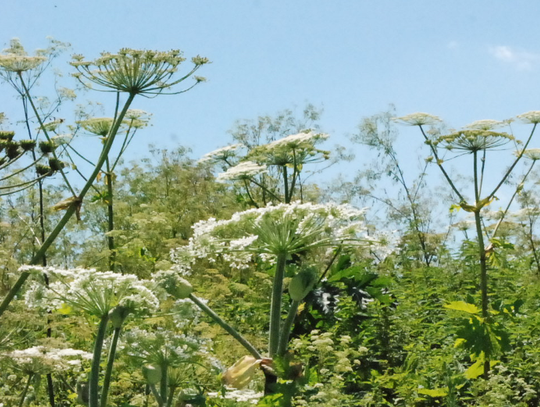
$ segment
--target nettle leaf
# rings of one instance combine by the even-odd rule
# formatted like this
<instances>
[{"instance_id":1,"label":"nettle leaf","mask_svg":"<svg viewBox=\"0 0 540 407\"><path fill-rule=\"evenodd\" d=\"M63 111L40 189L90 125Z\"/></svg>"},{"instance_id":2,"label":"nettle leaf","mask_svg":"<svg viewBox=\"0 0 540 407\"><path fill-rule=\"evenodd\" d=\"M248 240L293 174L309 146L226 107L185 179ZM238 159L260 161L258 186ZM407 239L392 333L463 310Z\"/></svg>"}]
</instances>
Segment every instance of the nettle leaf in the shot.
<instances>
[{"instance_id":1,"label":"nettle leaf","mask_svg":"<svg viewBox=\"0 0 540 407\"><path fill-rule=\"evenodd\" d=\"M455 301L444 305L445 308L460 311L466 312L470 314L479 314L481 310L475 305L473 304L467 303L463 301Z\"/></svg>"}]
</instances>

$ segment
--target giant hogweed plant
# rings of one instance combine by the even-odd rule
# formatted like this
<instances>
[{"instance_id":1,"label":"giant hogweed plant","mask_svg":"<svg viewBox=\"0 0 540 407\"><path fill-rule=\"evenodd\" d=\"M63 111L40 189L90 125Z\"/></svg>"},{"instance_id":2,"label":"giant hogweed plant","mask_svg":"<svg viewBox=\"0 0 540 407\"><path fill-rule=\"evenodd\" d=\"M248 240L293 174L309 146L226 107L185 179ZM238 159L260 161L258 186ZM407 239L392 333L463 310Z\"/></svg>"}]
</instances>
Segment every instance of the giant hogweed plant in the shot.
<instances>
[{"instance_id":1,"label":"giant hogweed plant","mask_svg":"<svg viewBox=\"0 0 540 407\"><path fill-rule=\"evenodd\" d=\"M250 205L258 208L271 203L290 203L295 200L303 201L303 182L301 177L303 168L306 164L321 162L329 159L329 152L315 147L326 139L329 135L309 130L289 135L266 144L255 146L248 149L247 153L242 155L239 153L247 148L242 144L233 144L208 153L200 161L219 165L227 171L218 174L217 181L232 182L244 190L246 197L245 201Z\"/></svg>"},{"instance_id":2,"label":"giant hogweed plant","mask_svg":"<svg viewBox=\"0 0 540 407\"><path fill-rule=\"evenodd\" d=\"M538 149L528 149L540 118L540 112L533 111L517 116L518 120L532 125L532 129L525 141L519 141L508 133L495 130L509 125L510 121L481 120L470 124L464 128L447 134L441 134L436 128L443 122L438 117L423 113L417 113L394 119L400 123L418 127L432 154L426 160L437 165L458 201L452 205L451 210L461 209L473 214L476 237L479 275L480 307L462 301L458 301L447 304L446 308L466 314L469 322L461 331L457 344L465 345L471 353L474 364L469 368L468 377L475 377L481 374L487 379L492 364L507 346L507 335L503 328L494 318L494 312L490 310L489 295L489 269L496 267L497 251L509 245L504 240L499 238L498 232L516 197L522 189L526 180L540 156ZM530 163L519 181L506 206L502 209L497 222L494 227L488 229L485 224L484 211L493 201L498 199L496 195L514 172L522 158L530 159ZM489 188L485 179L490 153L512 142L514 143L515 157L500 179ZM458 186L447 168L446 161L461 156L470 156L472 172L472 195L468 193Z\"/></svg>"},{"instance_id":3,"label":"giant hogweed plant","mask_svg":"<svg viewBox=\"0 0 540 407\"><path fill-rule=\"evenodd\" d=\"M256 208L234 214L230 220L211 219L194 224L194 233L187 246L178 248L172 255L177 275L191 276L193 266L201 262L221 264L238 269L248 268L255 262L271 265L272 281L271 299L269 313L268 347L266 352L257 349L233 327L218 315L203 301L188 290L185 295L198 305L203 311L237 340L251 354L251 359L240 362L226 376L231 385L238 385L238 381L243 382L246 372L254 372L257 366L261 367L266 377L266 393L273 393L276 376L271 367L274 359L278 360L284 357L288 351L289 337L300 304L335 258L335 249L346 247L369 251L382 247L381 243L368 234L364 218L365 211L346 205L327 204L323 205L295 202ZM286 276L291 278L288 288L289 295L288 316L282 321L284 307L284 282Z\"/></svg>"},{"instance_id":4,"label":"giant hogweed plant","mask_svg":"<svg viewBox=\"0 0 540 407\"><path fill-rule=\"evenodd\" d=\"M185 60L180 51L176 50L166 52L137 50L125 48L115 54L105 53L95 60L87 60L81 55L75 55L71 64L77 71L74 75L84 86L104 92L113 92L116 96L116 104L112 123L104 141L101 152L90 175L86 177L85 185L78 191L70 185L65 172L61 171L64 180L72 195L57 205L58 209L65 210L64 215L47 237L41 242L41 246L29 263L32 265L40 264L46 252L75 213L79 213L84 198L93 185L108 157L117 135L135 98L139 96L154 97L163 94L176 94L186 92L205 79L193 75L202 65L209 63L207 59L199 56L192 58L193 67L187 72L177 77L180 66ZM10 82L29 103L31 110L37 118L39 125L47 139L47 127L40 116L26 79L26 72L39 68L45 57L38 55L34 57L22 55L16 51L5 53L0 60L0 67ZM31 274L23 271L0 305L0 317ZM192 76L196 81L188 88L178 91L173 88Z\"/></svg>"},{"instance_id":5,"label":"giant hogweed plant","mask_svg":"<svg viewBox=\"0 0 540 407\"><path fill-rule=\"evenodd\" d=\"M25 294L27 307L45 310L54 310L66 314L78 312L90 318L98 321L98 327L95 339L90 372L87 384L85 382L80 399L88 401L89 407L106 407L117 348L122 329L128 316L149 314L157 310L159 306L159 301L153 290L155 288L151 282L140 281L136 276L82 269L63 270L51 267L44 268L29 266L24 266L23 270L38 277ZM108 330L108 326L112 326L113 332L100 391L100 378L103 347ZM47 275L48 285L42 284L39 277L43 274Z\"/></svg>"}]
</instances>

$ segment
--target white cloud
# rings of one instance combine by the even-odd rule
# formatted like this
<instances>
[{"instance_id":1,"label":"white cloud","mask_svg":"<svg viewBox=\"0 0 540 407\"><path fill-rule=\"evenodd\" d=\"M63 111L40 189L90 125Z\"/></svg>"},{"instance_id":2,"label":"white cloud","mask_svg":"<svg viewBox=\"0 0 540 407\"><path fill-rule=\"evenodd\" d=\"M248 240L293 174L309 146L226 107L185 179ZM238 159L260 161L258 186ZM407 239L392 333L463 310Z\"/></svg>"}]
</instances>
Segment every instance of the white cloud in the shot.
<instances>
[{"instance_id":1,"label":"white cloud","mask_svg":"<svg viewBox=\"0 0 540 407\"><path fill-rule=\"evenodd\" d=\"M500 61L512 65L516 69L522 71L528 71L533 70L534 67L540 63L540 54L533 53L526 51L520 50L516 50L511 47L507 46L496 46L489 49L490 54Z\"/></svg>"}]
</instances>

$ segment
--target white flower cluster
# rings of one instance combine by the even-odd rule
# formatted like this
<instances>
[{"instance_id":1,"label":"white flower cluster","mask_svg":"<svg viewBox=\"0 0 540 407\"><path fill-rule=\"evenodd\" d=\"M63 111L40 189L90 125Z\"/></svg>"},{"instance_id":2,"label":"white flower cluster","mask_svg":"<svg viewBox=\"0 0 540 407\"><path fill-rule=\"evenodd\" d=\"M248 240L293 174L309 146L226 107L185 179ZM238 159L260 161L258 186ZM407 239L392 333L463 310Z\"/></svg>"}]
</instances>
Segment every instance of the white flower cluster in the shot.
<instances>
[{"instance_id":1,"label":"white flower cluster","mask_svg":"<svg viewBox=\"0 0 540 407\"><path fill-rule=\"evenodd\" d=\"M249 179L261 173L266 172L267 168L265 165L260 165L254 162L250 161L244 161L235 166L231 167L224 173L220 173L217 177L217 181L223 181Z\"/></svg>"},{"instance_id":2,"label":"white flower cluster","mask_svg":"<svg viewBox=\"0 0 540 407\"><path fill-rule=\"evenodd\" d=\"M159 301L152 291L146 286L149 282L140 281L136 276L128 274L123 275L111 272L98 272L92 269L74 269L66 270L49 267L41 268L32 266L31 270L40 270L48 275L51 280L49 287L45 287L42 283L35 282L31 285L25 296L28 306L43 308L48 310L65 309L66 306L98 316L106 315L111 309L118 305L123 306L133 311L148 312L158 309ZM25 271L29 269L25 266Z\"/></svg>"},{"instance_id":3,"label":"white flower cluster","mask_svg":"<svg viewBox=\"0 0 540 407\"><path fill-rule=\"evenodd\" d=\"M128 109L125 116L125 119L130 120L148 120L152 114L140 109Z\"/></svg>"},{"instance_id":4,"label":"white flower cluster","mask_svg":"<svg viewBox=\"0 0 540 407\"><path fill-rule=\"evenodd\" d=\"M470 125L464 126L465 129L476 130L490 130L508 125L509 121L508 120L504 121L500 121L494 120L487 119L483 120L479 120L469 124Z\"/></svg>"},{"instance_id":5,"label":"white flower cluster","mask_svg":"<svg viewBox=\"0 0 540 407\"><path fill-rule=\"evenodd\" d=\"M518 156L523 153L523 157L527 158L534 161L540 160L540 148L530 148L532 149L520 150L516 151L514 155Z\"/></svg>"},{"instance_id":6,"label":"white flower cluster","mask_svg":"<svg viewBox=\"0 0 540 407\"><path fill-rule=\"evenodd\" d=\"M237 402L247 402L254 405L258 403L259 399L265 395L261 392L257 392L253 390L245 389L240 390L234 389L228 389L224 394L216 392L209 392L207 397L215 398L233 400Z\"/></svg>"},{"instance_id":7,"label":"white flower cluster","mask_svg":"<svg viewBox=\"0 0 540 407\"><path fill-rule=\"evenodd\" d=\"M228 158L236 156L236 151L245 147L243 144L232 144L234 145L229 145L218 149L208 153L203 156L199 161L200 163L207 162L226 161Z\"/></svg>"},{"instance_id":8,"label":"white flower cluster","mask_svg":"<svg viewBox=\"0 0 540 407\"><path fill-rule=\"evenodd\" d=\"M267 149L271 150L275 148L287 147L292 148L299 148L307 146L311 146L316 143L323 140L327 139L330 135L322 133L317 133L310 131L308 132L302 132L297 134L293 134L277 140L270 143L266 145Z\"/></svg>"},{"instance_id":9,"label":"white flower cluster","mask_svg":"<svg viewBox=\"0 0 540 407\"><path fill-rule=\"evenodd\" d=\"M199 351L204 344L195 338L182 334L178 334L171 331L160 328L154 331L150 331L138 328L135 328L125 333L121 345L121 349L133 358L142 360L145 363L153 363L159 365L163 364L173 367L178 366L197 357Z\"/></svg>"},{"instance_id":10,"label":"white flower cluster","mask_svg":"<svg viewBox=\"0 0 540 407\"><path fill-rule=\"evenodd\" d=\"M2 357L9 360L19 369L29 373L35 373L44 374L57 371L63 371L80 365L83 359L92 360L92 354L84 351L69 348L63 349L50 348L43 346L35 346L30 348L22 350L15 350L11 352L4 353Z\"/></svg>"},{"instance_id":11,"label":"white flower cluster","mask_svg":"<svg viewBox=\"0 0 540 407\"><path fill-rule=\"evenodd\" d=\"M15 54L8 54L4 55L0 55L0 68L1 68L9 72L14 72L18 73L27 71L35 68L42 64L47 58L40 56L17 55Z\"/></svg>"},{"instance_id":12,"label":"white flower cluster","mask_svg":"<svg viewBox=\"0 0 540 407\"><path fill-rule=\"evenodd\" d=\"M399 123L409 125L415 126L430 125L436 125L441 123L443 121L439 117L427 113L420 112L394 118L393 120Z\"/></svg>"},{"instance_id":13,"label":"white flower cluster","mask_svg":"<svg viewBox=\"0 0 540 407\"><path fill-rule=\"evenodd\" d=\"M540 123L540 111L530 111L528 112L527 112L517 116L517 119L526 123L535 124L536 124Z\"/></svg>"},{"instance_id":14,"label":"white flower cluster","mask_svg":"<svg viewBox=\"0 0 540 407\"><path fill-rule=\"evenodd\" d=\"M272 260L280 253L294 254L322 247L334 247L341 244L354 245L375 245L375 239L368 236L364 219L365 209L358 209L348 205L300 203L292 203L248 210L236 213L228 220L217 220L213 218L196 223L193 227L194 233L187 246L178 248L172 255L173 260L184 272L198 259L206 259L212 263L219 257L235 268L247 268L254 254L265 256L267 260Z\"/></svg>"}]
</instances>

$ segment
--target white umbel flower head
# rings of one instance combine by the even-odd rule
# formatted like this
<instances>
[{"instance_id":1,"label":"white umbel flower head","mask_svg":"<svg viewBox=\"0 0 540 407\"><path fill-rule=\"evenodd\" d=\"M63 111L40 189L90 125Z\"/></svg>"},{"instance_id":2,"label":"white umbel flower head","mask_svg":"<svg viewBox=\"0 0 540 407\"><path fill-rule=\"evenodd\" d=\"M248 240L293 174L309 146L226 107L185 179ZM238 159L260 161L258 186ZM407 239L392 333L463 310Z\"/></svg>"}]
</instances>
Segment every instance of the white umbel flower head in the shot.
<instances>
[{"instance_id":1,"label":"white umbel flower head","mask_svg":"<svg viewBox=\"0 0 540 407\"><path fill-rule=\"evenodd\" d=\"M41 270L47 274L52 281L48 288L37 282L30 287L25 296L25 300L30 307L37 307L52 310L60 309L67 313L70 309L84 312L99 317L106 315L116 306L124 307L132 312L150 312L156 310L159 305L159 300L155 295L146 285L144 281L139 280L136 276L128 274L123 275L111 272L98 272L92 269L77 269L65 270L47 267ZM39 267L33 267L34 271Z\"/></svg>"},{"instance_id":2,"label":"white umbel flower head","mask_svg":"<svg viewBox=\"0 0 540 407\"><path fill-rule=\"evenodd\" d=\"M72 64L79 72L73 75L85 86L90 86L89 82L96 84L104 91L121 92L126 92L132 95L144 95L148 96L160 94L191 76L203 65L209 63L208 59L199 56L192 58L193 68L179 79L173 79L184 59L180 50L173 50L166 52L123 48L116 54L104 52L100 57L93 61L86 61L82 55L74 55ZM198 83L204 81L204 78L194 77L195 83L190 89ZM181 93L187 90L173 93Z\"/></svg>"},{"instance_id":3,"label":"white umbel flower head","mask_svg":"<svg viewBox=\"0 0 540 407\"><path fill-rule=\"evenodd\" d=\"M84 351L69 348L63 349L50 348L45 346L35 346L22 350L16 350L2 354L0 357L11 362L19 369L26 373L41 374L45 374L72 369L80 365L82 360L92 360L92 354Z\"/></svg>"},{"instance_id":4,"label":"white umbel flower head","mask_svg":"<svg viewBox=\"0 0 540 407\"><path fill-rule=\"evenodd\" d=\"M231 167L224 173L220 173L217 177L217 181L234 181L248 179L253 178L253 177L266 171L267 167L264 165L260 165L254 162L250 161L244 161L235 166Z\"/></svg>"},{"instance_id":5,"label":"white umbel flower head","mask_svg":"<svg viewBox=\"0 0 540 407\"><path fill-rule=\"evenodd\" d=\"M186 260L206 259L212 262L219 257L235 268L244 268L248 266L253 254L264 256L270 260L281 254L305 253L323 247L329 248L343 244L365 246L376 243L368 235L364 218L365 210L346 205L328 204L292 203L247 210L234 214L230 220L219 220L211 219L199 222L193 226L194 234L187 246L178 248L173 256L174 261L182 261L184 268Z\"/></svg>"},{"instance_id":6,"label":"white umbel flower head","mask_svg":"<svg viewBox=\"0 0 540 407\"><path fill-rule=\"evenodd\" d=\"M533 149L520 150L516 151L514 155L518 156L522 155L524 157L534 161L540 160L540 148L531 148Z\"/></svg>"},{"instance_id":7,"label":"white umbel flower head","mask_svg":"<svg viewBox=\"0 0 540 407\"><path fill-rule=\"evenodd\" d=\"M432 115L427 113L418 112L404 116L394 118L393 120L399 123L413 126L432 125L436 125L442 123L442 120L437 116Z\"/></svg>"},{"instance_id":8,"label":"white umbel flower head","mask_svg":"<svg viewBox=\"0 0 540 407\"><path fill-rule=\"evenodd\" d=\"M233 144L217 149L206 154L198 161L202 163L207 162L211 162L226 161L230 158L235 157L238 150L246 147L242 144Z\"/></svg>"},{"instance_id":9,"label":"white umbel flower head","mask_svg":"<svg viewBox=\"0 0 540 407\"><path fill-rule=\"evenodd\" d=\"M540 123L540 111L530 111L528 112L527 112L517 116L517 119L523 122L532 124L536 124Z\"/></svg>"},{"instance_id":10,"label":"white umbel flower head","mask_svg":"<svg viewBox=\"0 0 540 407\"><path fill-rule=\"evenodd\" d=\"M486 119L484 120L479 120L464 126L465 129L472 130L490 130L508 125L509 121L507 120L503 121L499 121L495 120Z\"/></svg>"}]
</instances>

